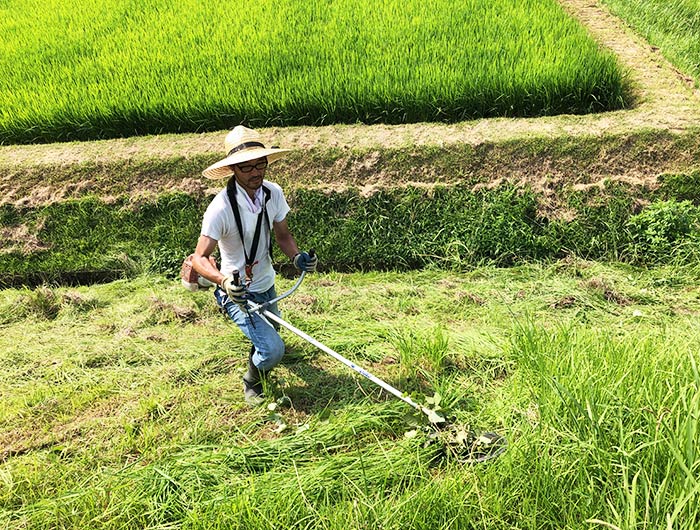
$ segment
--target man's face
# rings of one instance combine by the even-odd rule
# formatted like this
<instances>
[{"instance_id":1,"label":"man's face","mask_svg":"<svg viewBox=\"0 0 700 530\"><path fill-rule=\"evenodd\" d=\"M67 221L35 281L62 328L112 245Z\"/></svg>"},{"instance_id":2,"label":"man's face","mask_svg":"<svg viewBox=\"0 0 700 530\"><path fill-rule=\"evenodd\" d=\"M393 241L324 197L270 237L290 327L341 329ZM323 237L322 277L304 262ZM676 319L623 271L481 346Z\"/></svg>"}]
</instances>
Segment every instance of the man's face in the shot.
<instances>
[{"instance_id":1,"label":"man's face","mask_svg":"<svg viewBox=\"0 0 700 530\"><path fill-rule=\"evenodd\" d=\"M240 186L249 191L256 191L262 184L268 163L266 157L262 157L235 165L231 167L234 173L236 180Z\"/></svg>"}]
</instances>

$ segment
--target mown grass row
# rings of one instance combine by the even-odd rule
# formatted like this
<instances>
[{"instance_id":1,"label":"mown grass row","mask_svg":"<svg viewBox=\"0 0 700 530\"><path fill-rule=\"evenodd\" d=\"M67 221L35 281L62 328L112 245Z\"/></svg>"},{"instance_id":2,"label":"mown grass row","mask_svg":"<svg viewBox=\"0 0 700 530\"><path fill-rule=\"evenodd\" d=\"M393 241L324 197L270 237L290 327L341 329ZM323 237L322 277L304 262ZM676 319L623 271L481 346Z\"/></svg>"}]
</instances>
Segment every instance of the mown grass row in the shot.
<instances>
[{"instance_id":1,"label":"mown grass row","mask_svg":"<svg viewBox=\"0 0 700 530\"><path fill-rule=\"evenodd\" d=\"M699 180L698 174L664 176L664 185L649 194L650 203L640 210L634 189L611 184L604 191L568 192L569 218L559 218L543 213L542 197L530 189L508 185L475 191L464 185L426 189L409 187L380 191L367 197L354 190L329 194L316 190L295 189L288 196L293 209L288 220L303 248L316 247L327 270L407 270L433 266L445 269L462 269L485 263L508 266L529 261L556 259L569 255L642 264L696 261L700 238L698 198L689 183ZM0 209L0 224L9 236L0 258L3 285L36 284L45 281L98 281L146 270L175 276L184 257L192 251L199 235L202 214L210 197L196 198L180 192L134 202L125 197L108 203L94 196L30 209L6 205Z\"/></svg>"},{"instance_id":2,"label":"mown grass row","mask_svg":"<svg viewBox=\"0 0 700 530\"><path fill-rule=\"evenodd\" d=\"M509 437L509 451L489 465L469 466L436 458L437 451L422 435L407 437L417 427L405 406L295 337L286 335L289 356L276 371L268 408L246 409L239 384L246 352L245 340L214 309L210 292L186 293L176 281L150 275L93 287L2 290L0 315L12 315L0 324L0 433L3 448L0 480L0 526L4 528L197 528L483 528L670 528L692 530L700 523L698 428L700 375L697 364L698 267L640 269L569 259L548 266L532 265L503 269L480 267L466 273L425 271L404 273L322 274L307 277L299 292L282 303L286 319L421 400L438 392L443 406L459 423L496 430ZM292 281L279 279L282 290Z\"/></svg>"},{"instance_id":3,"label":"mown grass row","mask_svg":"<svg viewBox=\"0 0 700 530\"><path fill-rule=\"evenodd\" d=\"M555 0L448 2L375 2L360 0L326 3L260 1L246 8L245 16L223 4L203 5L195 0L173 3L157 0L136 4L125 0L89 1L76 5L59 2L38 3L10 0L0 10L0 32L5 35L0 48L0 143L26 143L115 137L170 132L221 130L243 122L251 126L349 123L453 121L490 116L536 116L563 113L586 113L621 108L632 101L625 77L611 52L601 49L578 23L567 16Z\"/></svg>"},{"instance_id":4,"label":"mown grass row","mask_svg":"<svg viewBox=\"0 0 700 530\"><path fill-rule=\"evenodd\" d=\"M695 80L696 87L700 84L700 7L696 1L692 0L604 0L614 13L625 20L651 44L658 47L666 58L680 70Z\"/></svg>"}]
</instances>

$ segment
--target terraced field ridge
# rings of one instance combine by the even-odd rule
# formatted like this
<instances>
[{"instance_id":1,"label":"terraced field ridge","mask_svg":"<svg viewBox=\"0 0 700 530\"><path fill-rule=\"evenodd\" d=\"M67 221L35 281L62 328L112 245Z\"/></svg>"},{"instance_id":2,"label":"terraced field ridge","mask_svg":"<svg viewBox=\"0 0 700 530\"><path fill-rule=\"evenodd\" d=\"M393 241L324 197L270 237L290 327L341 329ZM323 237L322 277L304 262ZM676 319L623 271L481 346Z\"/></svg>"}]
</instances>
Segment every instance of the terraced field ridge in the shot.
<instances>
[{"instance_id":1,"label":"terraced field ridge","mask_svg":"<svg viewBox=\"0 0 700 530\"><path fill-rule=\"evenodd\" d=\"M417 179L414 175L385 175L371 170L379 164L377 151L402 149L409 156L413 149L428 146L440 151L456 145L489 146L493 149L519 139L562 139L610 137L611 154L605 148L585 162L593 178L607 176L652 179L664 171L685 171L697 162L693 151L666 154L665 149L671 139L692 133L700 123L700 94L691 81L662 58L657 50L647 44L597 2L585 0L561 0L566 9L583 23L600 43L614 51L629 71L637 91L637 103L632 109L586 116L562 116L526 119L484 119L449 125L431 124L271 128L260 132L275 143L300 151L294 163L278 171L295 173L294 181L309 184L326 180L329 186L348 184L365 186L402 184L414 180L434 181L440 179L427 168L417 168L418 173L425 171L430 178ZM175 179L166 174L149 173L147 178L140 178L139 164L145 161L202 158L203 164L218 157L222 153L224 131L211 133L168 135L100 141L21 146L0 146L0 167L3 175L0 185L0 202L7 203L37 204L80 195L82 190L108 195L113 192L109 181L98 181L95 187L83 179L80 184L72 182L49 184L30 177L39 169L47 173L64 170L70 165L93 164L98 167L127 162L132 166L133 178L127 184L131 192L179 189L191 190L191 179L200 180L199 172L193 167L191 174ZM492 174L492 178L532 176L533 183L546 175L572 177L571 164L540 154L530 161L522 153L518 160L469 169ZM648 144L648 157L627 158L615 139L626 136L631 143L640 133L659 132L663 141ZM309 150L318 153L326 152L334 161L333 167L318 167L317 156L305 157L302 153ZM574 161L573 172L580 172ZM309 164L303 158L313 158Z\"/></svg>"},{"instance_id":2,"label":"terraced field ridge","mask_svg":"<svg viewBox=\"0 0 700 530\"><path fill-rule=\"evenodd\" d=\"M616 53L635 85L636 103L631 109L583 116L568 115L527 119L487 119L450 124L372 125L272 128L259 130L270 143L293 149L292 155L272 166L268 177L285 186L294 201L297 190L307 194L307 204L317 204L325 216L340 205L324 204L324 197L355 193L359 199L347 198L351 203L372 197L383 190L422 190L428 194L435 186L480 191L510 185L529 189L538 196L533 206L540 224L551 219L571 219L577 215L577 206L572 206L571 194L601 193L618 183L638 205L654 200L653 192L662 188L660 199L694 199L686 188L678 192L678 181L693 182L700 166L699 134L700 96L696 87L647 44L597 2L581 0L561 0L565 8L585 25L599 42ZM167 135L99 141L0 147L0 204L9 209L4 230L5 251L21 249L27 256L58 244L43 235L47 227L39 216L24 222L19 210L37 212L40 208L75 199L98 196L101 201L128 201L131 205L166 194L182 193L200 203L220 186L201 177L201 170L222 156L224 131L214 133ZM167 249L174 256L155 268L172 267L197 228L191 225L183 230L189 235ZM420 265L424 258L396 256L389 263ZM331 261L342 267L356 267L340 254ZM442 254L451 241L420 252ZM303 227L324 235L334 227ZM597 251L575 241L585 253L595 257ZM80 269L91 266L85 262L74 266ZM567 244L559 239L551 245ZM374 260L366 265L383 265ZM525 255L543 254L538 250Z\"/></svg>"}]
</instances>

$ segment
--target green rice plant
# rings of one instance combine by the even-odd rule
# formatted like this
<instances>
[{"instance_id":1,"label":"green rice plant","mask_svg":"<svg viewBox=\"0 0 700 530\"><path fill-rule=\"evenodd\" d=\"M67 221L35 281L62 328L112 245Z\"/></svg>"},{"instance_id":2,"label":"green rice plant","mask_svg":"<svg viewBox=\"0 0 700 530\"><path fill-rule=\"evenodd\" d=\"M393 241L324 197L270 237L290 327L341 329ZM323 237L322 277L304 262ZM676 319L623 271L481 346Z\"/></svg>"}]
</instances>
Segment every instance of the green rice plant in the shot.
<instances>
[{"instance_id":1,"label":"green rice plant","mask_svg":"<svg viewBox=\"0 0 700 530\"><path fill-rule=\"evenodd\" d=\"M659 47L664 56L679 69L694 79L696 87L700 84L700 43L698 39L700 32L700 8L694 0L604 0L614 13L624 19L653 45Z\"/></svg>"},{"instance_id":2,"label":"green rice plant","mask_svg":"<svg viewBox=\"0 0 700 530\"><path fill-rule=\"evenodd\" d=\"M225 129L243 122L251 126L350 123L454 121L491 116L533 116L604 111L623 107L632 101L626 77L611 52L601 49L578 23L567 16L555 0L473 0L456 4L445 0L428 3L390 1L378 5L368 0L347 0L325 4L296 1L282 3L266 0L249 7L243 17L223 5L204 5L193 0L170 4L161 0L136 5L125 0L83 1L79 7L54 0L41 5L11 0L2 4L0 32L8 37L0 45L0 143L61 141L159 133Z\"/></svg>"}]
</instances>

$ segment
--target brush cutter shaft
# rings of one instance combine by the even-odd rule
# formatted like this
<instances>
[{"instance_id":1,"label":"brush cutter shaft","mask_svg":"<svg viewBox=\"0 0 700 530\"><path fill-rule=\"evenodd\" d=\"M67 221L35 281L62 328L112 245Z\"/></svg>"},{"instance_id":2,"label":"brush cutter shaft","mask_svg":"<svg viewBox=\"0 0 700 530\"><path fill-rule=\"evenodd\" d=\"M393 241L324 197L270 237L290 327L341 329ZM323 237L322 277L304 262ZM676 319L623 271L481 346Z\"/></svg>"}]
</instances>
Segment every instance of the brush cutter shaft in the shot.
<instances>
[{"instance_id":1,"label":"brush cutter shaft","mask_svg":"<svg viewBox=\"0 0 700 530\"><path fill-rule=\"evenodd\" d=\"M261 313L268 319L278 323L287 329L300 337L333 357L361 375L378 385L385 390L413 407L419 411L424 413L430 417L434 412L426 407L420 405L389 384L385 382L328 347L292 325L270 311L264 310ZM251 308L252 311L259 311L260 306Z\"/></svg>"},{"instance_id":2,"label":"brush cutter shaft","mask_svg":"<svg viewBox=\"0 0 700 530\"><path fill-rule=\"evenodd\" d=\"M251 311L261 313L265 312L268 307L282 299L287 297L294 293L299 286L302 282L306 273L303 270L295 285L291 289L284 293L268 301L261 304L257 304L253 302L248 301L248 309Z\"/></svg>"},{"instance_id":3,"label":"brush cutter shaft","mask_svg":"<svg viewBox=\"0 0 700 530\"><path fill-rule=\"evenodd\" d=\"M420 412L426 414L430 422L439 429L446 428L448 424L444 417L432 410L417 403L397 389L315 339L287 322L277 315L267 309L270 305L292 294L299 286L303 280L306 273L302 271L300 276L296 283L290 290L270 301L260 304L250 301L246 304L249 313L258 313L266 324L274 327L273 322L277 323L347 366L364 377ZM505 451L507 442L505 438L495 433L484 433L469 444L465 443L464 431L459 431L455 439L454 448L447 448L455 454L464 456L458 458L465 463L478 463L493 459Z\"/></svg>"}]
</instances>

